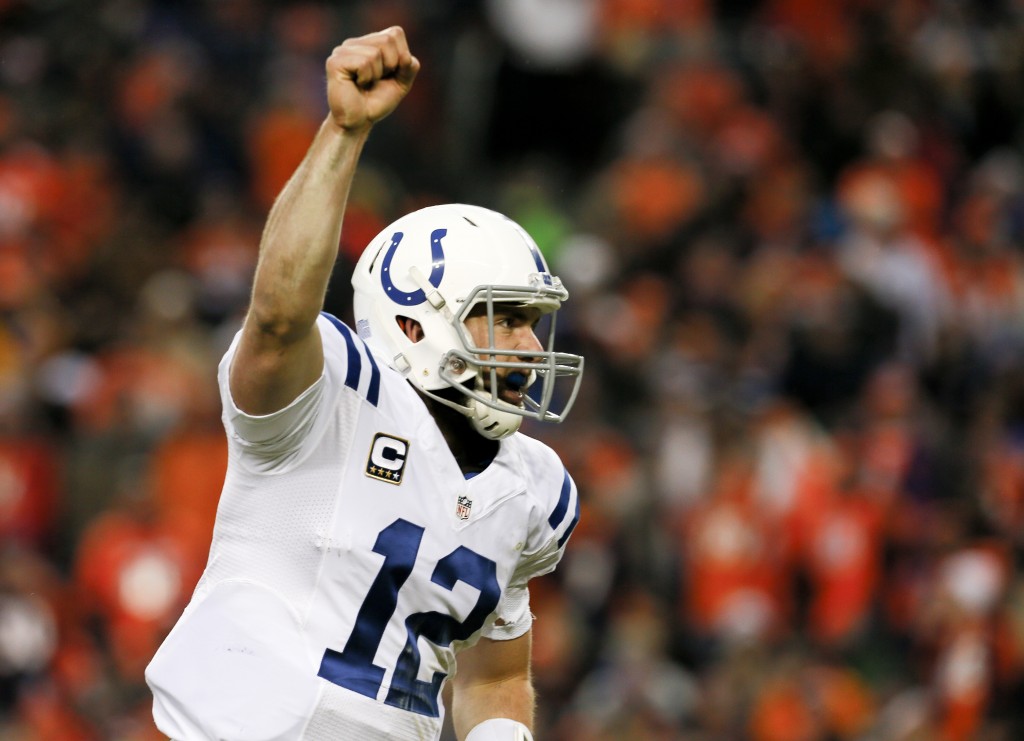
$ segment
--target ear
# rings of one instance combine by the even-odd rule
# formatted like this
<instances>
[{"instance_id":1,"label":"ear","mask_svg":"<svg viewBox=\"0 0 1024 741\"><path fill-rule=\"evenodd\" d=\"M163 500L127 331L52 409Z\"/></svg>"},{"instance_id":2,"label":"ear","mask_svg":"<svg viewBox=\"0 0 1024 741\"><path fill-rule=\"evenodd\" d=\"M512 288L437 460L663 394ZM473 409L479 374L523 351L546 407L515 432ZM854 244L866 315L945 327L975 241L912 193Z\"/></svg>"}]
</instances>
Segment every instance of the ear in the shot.
<instances>
[{"instance_id":1,"label":"ear","mask_svg":"<svg viewBox=\"0 0 1024 741\"><path fill-rule=\"evenodd\" d=\"M396 317L397 321L404 334L409 338L411 342L416 343L423 339L425 335L423 331L422 326L417 320L407 317Z\"/></svg>"}]
</instances>

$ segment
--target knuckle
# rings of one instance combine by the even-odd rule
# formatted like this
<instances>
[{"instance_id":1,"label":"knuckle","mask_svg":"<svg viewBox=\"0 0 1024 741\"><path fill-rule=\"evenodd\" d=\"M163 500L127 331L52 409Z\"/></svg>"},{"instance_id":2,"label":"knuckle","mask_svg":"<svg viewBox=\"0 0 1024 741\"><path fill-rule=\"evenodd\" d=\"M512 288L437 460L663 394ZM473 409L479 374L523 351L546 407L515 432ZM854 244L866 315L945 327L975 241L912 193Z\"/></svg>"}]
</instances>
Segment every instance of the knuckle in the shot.
<instances>
[{"instance_id":1,"label":"knuckle","mask_svg":"<svg viewBox=\"0 0 1024 741\"><path fill-rule=\"evenodd\" d=\"M326 60L326 66L329 68L338 68L343 66L345 56L351 53L351 47L344 44L336 46Z\"/></svg>"},{"instance_id":2,"label":"knuckle","mask_svg":"<svg viewBox=\"0 0 1024 741\"><path fill-rule=\"evenodd\" d=\"M391 43L397 46L401 46L405 45L406 41L404 30L398 26L394 26L388 30L388 38Z\"/></svg>"}]
</instances>

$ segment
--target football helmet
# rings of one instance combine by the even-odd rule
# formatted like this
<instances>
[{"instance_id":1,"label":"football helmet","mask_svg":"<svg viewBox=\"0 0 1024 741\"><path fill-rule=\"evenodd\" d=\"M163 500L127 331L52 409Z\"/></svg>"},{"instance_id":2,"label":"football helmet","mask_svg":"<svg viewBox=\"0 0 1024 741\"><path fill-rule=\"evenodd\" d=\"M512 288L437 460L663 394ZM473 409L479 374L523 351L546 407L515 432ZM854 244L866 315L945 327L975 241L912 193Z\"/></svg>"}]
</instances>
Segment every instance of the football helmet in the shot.
<instances>
[{"instance_id":1,"label":"football helmet","mask_svg":"<svg viewBox=\"0 0 1024 741\"><path fill-rule=\"evenodd\" d=\"M480 434L497 440L516 432L524 418L561 423L576 399L584 365L582 356L554 351L555 314L569 295L559 279L551 274L533 239L515 222L501 214L475 205L449 204L425 208L398 219L370 242L358 261L352 279L357 333L380 358L405 375L422 393L466 415ZM539 338L543 349L525 351L495 348L494 317L503 304L538 309L543 319ZM472 311L488 316L489 344L478 348L464 322ZM400 325L404 317L420 323L424 337L413 343ZM520 406L499 397L503 387L525 391Z\"/></svg>"}]
</instances>

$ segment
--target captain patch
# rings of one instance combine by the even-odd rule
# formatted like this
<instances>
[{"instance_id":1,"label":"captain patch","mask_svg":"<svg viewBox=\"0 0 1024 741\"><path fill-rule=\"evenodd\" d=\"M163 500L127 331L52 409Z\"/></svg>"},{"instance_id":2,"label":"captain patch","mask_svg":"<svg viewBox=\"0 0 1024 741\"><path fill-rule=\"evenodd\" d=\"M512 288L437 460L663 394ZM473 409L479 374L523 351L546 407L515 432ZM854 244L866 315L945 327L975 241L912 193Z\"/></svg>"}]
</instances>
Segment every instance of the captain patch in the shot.
<instances>
[{"instance_id":1,"label":"captain patch","mask_svg":"<svg viewBox=\"0 0 1024 741\"><path fill-rule=\"evenodd\" d=\"M403 479L409 446L409 441L383 433L376 433L367 460L365 472L367 476L398 485Z\"/></svg>"}]
</instances>

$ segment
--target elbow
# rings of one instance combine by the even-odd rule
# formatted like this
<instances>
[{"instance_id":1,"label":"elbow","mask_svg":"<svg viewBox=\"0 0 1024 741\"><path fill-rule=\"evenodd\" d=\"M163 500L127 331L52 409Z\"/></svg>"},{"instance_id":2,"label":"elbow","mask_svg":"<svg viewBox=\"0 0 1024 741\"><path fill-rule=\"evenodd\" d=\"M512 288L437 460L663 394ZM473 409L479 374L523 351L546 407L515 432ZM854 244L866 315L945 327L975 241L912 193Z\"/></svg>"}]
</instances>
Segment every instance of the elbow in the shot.
<instances>
[{"instance_id":1,"label":"elbow","mask_svg":"<svg viewBox=\"0 0 1024 741\"><path fill-rule=\"evenodd\" d=\"M264 343L282 346L292 344L307 336L315 323L320 308L292 307L282 306L259 301L254 298L249 310L246 322L248 332L259 336Z\"/></svg>"}]
</instances>

